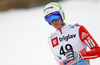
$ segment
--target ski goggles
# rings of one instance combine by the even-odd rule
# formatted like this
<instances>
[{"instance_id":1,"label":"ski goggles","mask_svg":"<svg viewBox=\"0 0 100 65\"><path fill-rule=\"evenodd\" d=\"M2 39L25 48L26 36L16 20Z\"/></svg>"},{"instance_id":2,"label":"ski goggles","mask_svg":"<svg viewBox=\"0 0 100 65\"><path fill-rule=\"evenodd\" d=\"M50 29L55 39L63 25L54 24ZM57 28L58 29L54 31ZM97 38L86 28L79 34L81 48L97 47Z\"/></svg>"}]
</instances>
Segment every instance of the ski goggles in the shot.
<instances>
[{"instance_id":1,"label":"ski goggles","mask_svg":"<svg viewBox=\"0 0 100 65\"><path fill-rule=\"evenodd\" d=\"M45 19L48 23L52 23L53 20L58 20L62 17L61 16L59 11L55 11L57 12L54 12L46 16L45 15Z\"/></svg>"}]
</instances>

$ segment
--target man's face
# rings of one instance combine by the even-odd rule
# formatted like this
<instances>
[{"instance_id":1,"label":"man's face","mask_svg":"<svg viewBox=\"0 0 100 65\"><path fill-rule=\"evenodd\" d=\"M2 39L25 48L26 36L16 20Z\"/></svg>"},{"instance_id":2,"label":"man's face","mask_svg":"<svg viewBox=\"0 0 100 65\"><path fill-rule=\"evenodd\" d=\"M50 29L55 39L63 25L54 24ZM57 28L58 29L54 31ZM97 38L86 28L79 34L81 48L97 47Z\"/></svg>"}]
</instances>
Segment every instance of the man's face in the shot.
<instances>
[{"instance_id":1,"label":"man's face","mask_svg":"<svg viewBox=\"0 0 100 65\"><path fill-rule=\"evenodd\" d=\"M58 29L62 27L61 25L63 21L62 22L61 18L58 20L52 20L54 21L50 24L55 28Z\"/></svg>"}]
</instances>

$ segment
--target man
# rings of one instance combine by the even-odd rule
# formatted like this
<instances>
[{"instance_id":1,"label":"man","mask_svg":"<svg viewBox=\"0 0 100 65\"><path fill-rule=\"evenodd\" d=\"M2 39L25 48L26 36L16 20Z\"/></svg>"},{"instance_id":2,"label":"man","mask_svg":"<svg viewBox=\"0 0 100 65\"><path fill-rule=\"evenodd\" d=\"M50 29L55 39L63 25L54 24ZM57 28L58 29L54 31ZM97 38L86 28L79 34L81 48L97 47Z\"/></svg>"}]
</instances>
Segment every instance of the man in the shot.
<instances>
[{"instance_id":1,"label":"man","mask_svg":"<svg viewBox=\"0 0 100 65\"><path fill-rule=\"evenodd\" d=\"M45 20L52 26L57 30L52 34L51 35L48 39L48 41L50 48L52 51L59 65L90 65L89 59L94 59L100 57L100 48L99 46L90 34L86 29L84 26L78 24L70 25L66 24L64 21L65 17L64 12L62 8L58 3L52 2L48 4L47 4L44 9ZM90 49L90 51L87 51L86 48L89 47Z\"/></svg>"}]
</instances>

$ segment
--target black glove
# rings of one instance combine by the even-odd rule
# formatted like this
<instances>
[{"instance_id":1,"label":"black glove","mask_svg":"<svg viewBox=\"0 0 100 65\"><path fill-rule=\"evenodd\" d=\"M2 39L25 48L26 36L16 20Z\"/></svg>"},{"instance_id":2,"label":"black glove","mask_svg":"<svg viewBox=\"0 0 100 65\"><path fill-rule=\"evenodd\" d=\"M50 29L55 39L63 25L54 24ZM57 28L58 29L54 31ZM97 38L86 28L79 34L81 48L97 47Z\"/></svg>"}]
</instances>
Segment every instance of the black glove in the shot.
<instances>
[{"instance_id":1,"label":"black glove","mask_svg":"<svg viewBox=\"0 0 100 65\"><path fill-rule=\"evenodd\" d=\"M72 50L68 50L66 53L66 57L68 60L69 61L81 59L81 57L82 57L80 53L76 53L78 52Z\"/></svg>"}]
</instances>

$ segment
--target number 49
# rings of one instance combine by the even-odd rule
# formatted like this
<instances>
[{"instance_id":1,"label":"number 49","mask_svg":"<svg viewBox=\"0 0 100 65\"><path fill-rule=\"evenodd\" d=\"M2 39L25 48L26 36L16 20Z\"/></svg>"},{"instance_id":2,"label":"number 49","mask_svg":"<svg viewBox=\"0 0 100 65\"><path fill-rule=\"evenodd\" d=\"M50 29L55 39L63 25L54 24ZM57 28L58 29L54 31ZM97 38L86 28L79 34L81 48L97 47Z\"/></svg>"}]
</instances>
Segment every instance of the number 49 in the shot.
<instances>
[{"instance_id":1,"label":"number 49","mask_svg":"<svg viewBox=\"0 0 100 65\"><path fill-rule=\"evenodd\" d=\"M60 55L64 55L65 57L66 52L64 51L67 50L65 51L72 50L73 50L73 48L70 44L66 44L68 45L65 45L65 50L64 50L63 46L61 46L60 51L60 53L59 51Z\"/></svg>"}]
</instances>

